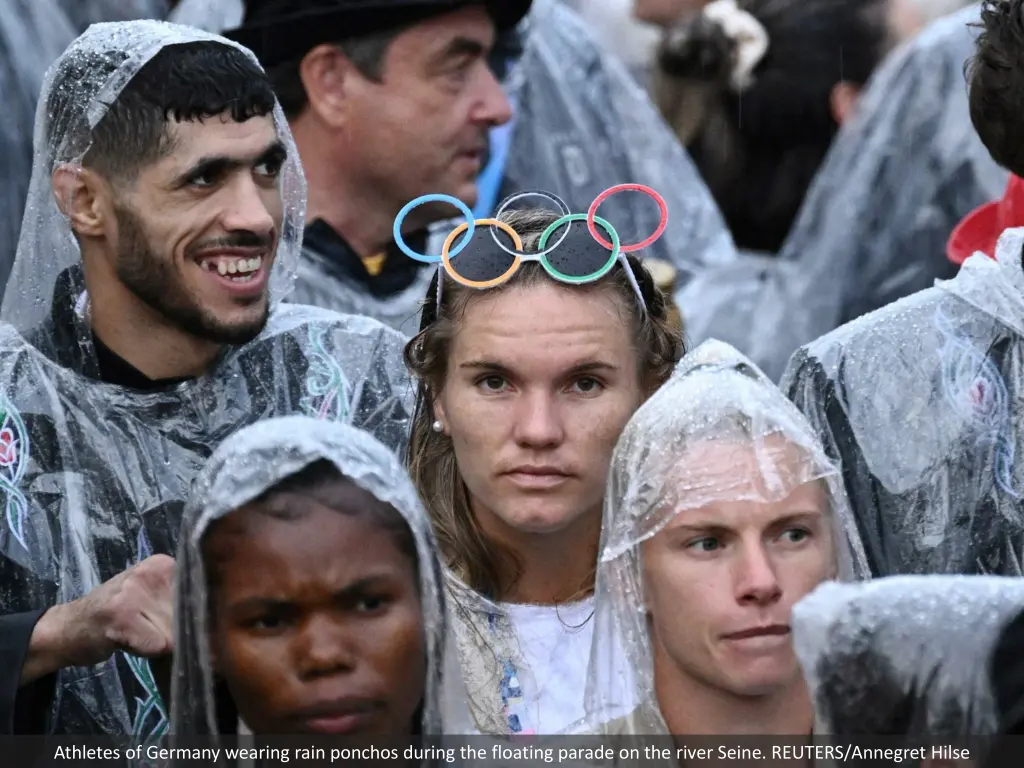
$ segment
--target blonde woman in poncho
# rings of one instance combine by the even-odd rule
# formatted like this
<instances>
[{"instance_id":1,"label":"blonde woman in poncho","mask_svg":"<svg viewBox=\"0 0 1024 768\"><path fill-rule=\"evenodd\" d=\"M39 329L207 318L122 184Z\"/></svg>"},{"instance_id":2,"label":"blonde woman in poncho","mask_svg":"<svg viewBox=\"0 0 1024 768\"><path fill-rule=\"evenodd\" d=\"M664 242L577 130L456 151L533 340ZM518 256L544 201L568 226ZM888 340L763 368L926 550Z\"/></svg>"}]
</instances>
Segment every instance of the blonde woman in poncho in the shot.
<instances>
[{"instance_id":1,"label":"blonde woman in poncho","mask_svg":"<svg viewBox=\"0 0 1024 768\"><path fill-rule=\"evenodd\" d=\"M790 611L794 603L826 579L853 579L867 571L836 467L826 458L807 422L768 379L730 346L712 340L685 357L670 381L634 415L615 449L609 477L596 586L596 625L587 695L590 731L606 735L802 735L813 731L813 709L792 648ZM623 692L638 705L625 717L620 716Z\"/></svg>"}]
</instances>

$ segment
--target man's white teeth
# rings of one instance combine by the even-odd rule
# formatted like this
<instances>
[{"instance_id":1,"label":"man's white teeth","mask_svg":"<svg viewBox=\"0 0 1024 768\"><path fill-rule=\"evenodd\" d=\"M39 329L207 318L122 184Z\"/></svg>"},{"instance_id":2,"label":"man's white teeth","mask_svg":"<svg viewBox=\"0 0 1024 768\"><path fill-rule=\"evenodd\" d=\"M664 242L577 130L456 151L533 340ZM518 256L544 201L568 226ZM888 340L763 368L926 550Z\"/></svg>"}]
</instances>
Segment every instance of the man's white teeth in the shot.
<instances>
[{"instance_id":1,"label":"man's white teeth","mask_svg":"<svg viewBox=\"0 0 1024 768\"><path fill-rule=\"evenodd\" d=\"M234 275L245 275L259 270L262 265L262 256L258 256L250 259L236 259L232 260L222 259L218 261L207 260L202 262L203 267L211 271L217 271L221 276Z\"/></svg>"}]
</instances>

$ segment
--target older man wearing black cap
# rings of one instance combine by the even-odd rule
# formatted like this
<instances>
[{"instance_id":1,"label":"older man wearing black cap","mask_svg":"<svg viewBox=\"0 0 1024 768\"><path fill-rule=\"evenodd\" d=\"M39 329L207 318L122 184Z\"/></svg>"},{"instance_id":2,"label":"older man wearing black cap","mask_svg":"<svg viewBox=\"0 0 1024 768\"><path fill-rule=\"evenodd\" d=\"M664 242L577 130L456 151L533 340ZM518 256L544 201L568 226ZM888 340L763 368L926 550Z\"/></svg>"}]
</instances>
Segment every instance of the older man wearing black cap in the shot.
<instances>
[{"instance_id":1,"label":"older man wearing black cap","mask_svg":"<svg viewBox=\"0 0 1024 768\"><path fill-rule=\"evenodd\" d=\"M530 7L528 0L248 0L242 26L225 34L254 51L269 74L292 127L310 186L304 256L292 300L375 317L409 334L415 331L418 310L430 278L430 270L402 254L392 239L392 223L404 204L425 193L448 194L472 206L477 198L476 182L488 147L488 130L511 119L511 107L487 61L498 34L514 27ZM428 224L458 213L444 204L418 206L407 218L406 242L415 252L425 252Z\"/></svg>"}]
</instances>

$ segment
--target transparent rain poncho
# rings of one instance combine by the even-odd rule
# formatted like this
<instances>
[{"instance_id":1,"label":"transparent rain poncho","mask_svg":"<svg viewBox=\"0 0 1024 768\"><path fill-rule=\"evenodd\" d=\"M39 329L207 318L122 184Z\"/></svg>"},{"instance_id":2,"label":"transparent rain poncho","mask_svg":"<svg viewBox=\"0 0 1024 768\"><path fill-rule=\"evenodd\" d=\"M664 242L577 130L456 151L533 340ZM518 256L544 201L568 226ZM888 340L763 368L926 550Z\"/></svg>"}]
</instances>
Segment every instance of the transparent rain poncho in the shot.
<instances>
[{"instance_id":1,"label":"transparent rain poncho","mask_svg":"<svg viewBox=\"0 0 1024 768\"><path fill-rule=\"evenodd\" d=\"M955 267L944 258L947 239L962 217L981 204L1001 197L1008 175L994 163L974 131L969 115L963 64L973 54L975 31L967 26L979 19L977 6L937 21L880 65L861 98L855 117L842 128L815 179L783 248L774 260L752 258L704 273L677 297L691 337L697 342L712 336L735 344L777 382L790 356L798 347L852 319L955 274Z\"/></svg>"},{"instance_id":2,"label":"transparent rain poncho","mask_svg":"<svg viewBox=\"0 0 1024 768\"><path fill-rule=\"evenodd\" d=\"M178 554L178 580L176 592L174 670L172 680L172 736L182 737L218 735L215 700L215 687L208 636L207 581L202 559L202 541L211 524L257 498L270 488L319 460L329 460L344 477L398 511L407 523L416 541L427 665L427 675L421 733L426 736L444 734L444 708L457 702L460 697L450 689L459 689L460 679L444 680L446 628L442 574L429 519L400 460L384 446L360 429L299 416L266 420L235 433L219 446L198 477L184 515Z\"/></svg>"},{"instance_id":3,"label":"transparent rain poncho","mask_svg":"<svg viewBox=\"0 0 1024 768\"><path fill-rule=\"evenodd\" d=\"M371 317L402 333L406 337L413 337L419 331L421 310L436 268L422 264L411 283L393 295L381 296L371 294L364 285L339 275L331 255L321 253L308 239L304 246L303 256L298 265L295 290L288 300L350 314ZM434 237L424 252L439 254L444 237ZM408 259L405 255L397 251L388 254L387 258ZM448 225L448 232L456 225L453 221Z\"/></svg>"},{"instance_id":4,"label":"transparent rain poncho","mask_svg":"<svg viewBox=\"0 0 1024 768\"><path fill-rule=\"evenodd\" d=\"M1024 576L1024 519L1020 514L1024 482L1024 466L1018 463L1024 444L1016 403L1024 376L1024 275L1021 264L1024 229L1010 229L1001 236L994 260L980 253L967 259L956 277L853 322L798 350L781 385L812 423L831 456L841 461L848 493L874 575L949 573Z\"/></svg>"},{"instance_id":5,"label":"transparent rain poncho","mask_svg":"<svg viewBox=\"0 0 1024 768\"><path fill-rule=\"evenodd\" d=\"M793 642L816 712L816 733L840 736L895 736L961 739L993 736L999 732L1000 724L991 665L994 650L1005 628L1024 611L1024 581L1016 578L927 575L884 578L857 584L825 583L793 607Z\"/></svg>"},{"instance_id":6,"label":"transparent rain poncho","mask_svg":"<svg viewBox=\"0 0 1024 768\"><path fill-rule=\"evenodd\" d=\"M32 134L37 101L47 69L75 37L75 30L56 0L10 0L0 15L0 91L4 96L4 108L0 116L0 196L0 292L5 284L13 264L32 171Z\"/></svg>"},{"instance_id":7,"label":"transparent rain poncho","mask_svg":"<svg viewBox=\"0 0 1024 768\"><path fill-rule=\"evenodd\" d=\"M680 515L720 501L781 501L805 483L820 482L827 485L835 567L833 578L860 579L868 573L837 468L826 457L806 420L773 384L745 358L723 342L708 341L683 358L670 380L634 414L616 445L608 478L596 581L596 621L586 697L588 732L611 735L668 733L655 698L653 649L645 606L640 546ZM736 466L726 472L687 459L691 449L707 440L737 446Z\"/></svg>"},{"instance_id":8,"label":"transparent rain poncho","mask_svg":"<svg viewBox=\"0 0 1024 768\"><path fill-rule=\"evenodd\" d=\"M671 263L676 268L680 285L709 265L734 261L735 247L721 215L694 165L641 86L616 57L603 51L592 32L575 11L558 0L535 0L521 28L525 52L509 75L508 91L517 113L502 196L521 191L543 189L559 195L573 212L586 212L596 196L610 187L624 183L644 184L658 191L665 199L669 214L664 236L644 251L645 255ZM655 203L637 192L617 193L601 205L599 214L615 227L623 244L641 242L658 228L660 211Z\"/></svg>"},{"instance_id":9,"label":"transparent rain poncho","mask_svg":"<svg viewBox=\"0 0 1024 768\"><path fill-rule=\"evenodd\" d=\"M306 187L290 132L278 106L274 121L290 156L280 176L285 220L271 279L271 314L266 328L255 340L241 347L229 347L202 377L145 393L100 382L89 318L89 299L82 282L79 249L51 191L50 173L57 164L77 165L89 146L90 129L144 64L166 46L201 41L235 44L192 29L153 20L94 25L65 52L47 75L36 119L34 172L13 276L0 311L0 449L0 605L5 613L25 612L76 599L153 553L173 554L189 483L216 446L237 429L267 417L299 413L363 427L395 451L404 453L413 394L402 360L403 338L371 320L278 303L289 288L302 236ZM166 729L166 712L146 662L122 653L95 667L61 669L49 727L54 731L127 733L141 739Z\"/></svg>"}]
</instances>

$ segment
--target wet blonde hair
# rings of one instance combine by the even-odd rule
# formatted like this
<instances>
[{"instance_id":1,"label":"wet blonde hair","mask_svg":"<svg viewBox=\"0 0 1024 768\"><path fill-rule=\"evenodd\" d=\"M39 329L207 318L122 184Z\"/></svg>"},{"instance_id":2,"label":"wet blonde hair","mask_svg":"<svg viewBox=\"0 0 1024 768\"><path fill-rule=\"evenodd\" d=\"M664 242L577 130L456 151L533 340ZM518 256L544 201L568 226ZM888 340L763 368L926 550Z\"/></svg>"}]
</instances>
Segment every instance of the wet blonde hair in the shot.
<instances>
[{"instance_id":1,"label":"wet blonde hair","mask_svg":"<svg viewBox=\"0 0 1024 768\"><path fill-rule=\"evenodd\" d=\"M436 307L436 283L431 284L419 332L405 347L405 361L419 384L408 457L409 473L430 515L441 552L450 569L475 591L499 600L502 589L497 562L515 562L515 555L485 538L471 509L468 492L461 478L451 438L432 429L434 401L445 385L451 343L461 326L468 303L483 292L457 284L442 272L442 306ZM633 327L631 336L638 352L638 370L642 387L648 396L667 380L685 350L682 337L670 322L667 301L640 260L630 254L629 267L639 285L648 310L642 313L626 272L620 263L601 279L590 284L565 286L565 290L610 294ZM511 211L499 217L521 236L524 252L536 253L541 235L559 216L543 208ZM511 279L490 291L499 291L534 285L550 279L538 262L525 262Z\"/></svg>"}]
</instances>

